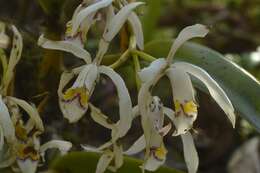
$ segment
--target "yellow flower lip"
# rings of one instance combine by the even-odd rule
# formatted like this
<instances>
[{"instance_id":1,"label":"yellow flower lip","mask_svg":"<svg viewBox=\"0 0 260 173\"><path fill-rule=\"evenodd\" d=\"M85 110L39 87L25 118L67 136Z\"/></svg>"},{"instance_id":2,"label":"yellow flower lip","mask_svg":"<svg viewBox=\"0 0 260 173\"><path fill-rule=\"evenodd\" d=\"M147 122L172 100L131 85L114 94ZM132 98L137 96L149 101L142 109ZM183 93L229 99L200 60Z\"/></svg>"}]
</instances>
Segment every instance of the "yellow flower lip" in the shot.
<instances>
[{"instance_id":1,"label":"yellow flower lip","mask_svg":"<svg viewBox=\"0 0 260 173\"><path fill-rule=\"evenodd\" d=\"M18 159L24 160L29 159L34 160L32 161L36 161L40 159L40 156L38 151L36 150L35 149L33 146L28 146L23 144L22 143L19 147L17 154Z\"/></svg>"},{"instance_id":2,"label":"yellow flower lip","mask_svg":"<svg viewBox=\"0 0 260 173\"><path fill-rule=\"evenodd\" d=\"M160 161L163 161L166 157L167 152L168 152L164 146L162 144L162 146L157 148L155 147L151 148L151 151L153 155L155 158L156 159Z\"/></svg>"},{"instance_id":3,"label":"yellow flower lip","mask_svg":"<svg viewBox=\"0 0 260 173\"><path fill-rule=\"evenodd\" d=\"M196 115L198 112L198 108L197 104L193 101L192 100L188 101L185 101L185 103L180 103L180 101L176 100L175 99L174 103L176 114L176 116L179 116L182 111L186 116L191 117L193 117L195 113Z\"/></svg>"},{"instance_id":4,"label":"yellow flower lip","mask_svg":"<svg viewBox=\"0 0 260 173\"><path fill-rule=\"evenodd\" d=\"M22 124L18 122L15 127L15 134L18 139L22 141L26 141L28 138L26 129L24 128Z\"/></svg>"},{"instance_id":5,"label":"yellow flower lip","mask_svg":"<svg viewBox=\"0 0 260 173\"><path fill-rule=\"evenodd\" d=\"M68 102L70 102L76 99L78 99L80 106L84 109L86 109L88 106L89 95L89 91L84 87L80 87L78 88L69 88L63 95L63 101Z\"/></svg>"}]
</instances>

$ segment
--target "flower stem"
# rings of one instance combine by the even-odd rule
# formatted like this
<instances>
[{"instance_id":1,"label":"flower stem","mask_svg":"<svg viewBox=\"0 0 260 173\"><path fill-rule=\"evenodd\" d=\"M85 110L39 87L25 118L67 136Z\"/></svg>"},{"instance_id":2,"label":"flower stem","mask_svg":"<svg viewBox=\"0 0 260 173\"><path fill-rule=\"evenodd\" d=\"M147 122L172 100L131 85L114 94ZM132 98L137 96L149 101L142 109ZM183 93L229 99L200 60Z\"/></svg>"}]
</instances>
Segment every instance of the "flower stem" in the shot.
<instances>
[{"instance_id":1,"label":"flower stem","mask_svg":"<svg viewBox=\"0 0 260 173\"><path fill-rule=\"evenodd\" d=\"M132 53L137 55L144 60L150 62L154 62L152 61L156 60L156 58L148 54L141 51L135 50L131 50L131 54Z\"/></svg>"},{"instance_id":2,"label":"flower stem","mask_svg":"<svg viewBox=\"0 0 260 173\"><path fill-rule=\"evenodd\" d=\"M135 54L131 55L133 56L134 67L135 71L135 76L137 88L138 92L141 86L141 81L138 75L138 73L140 70L141 69L138 56Z\"/></svg>"},{"instance_id":3,"label":"flower stem","mask_svg":"<svg viewBox=\"0 0 260 173\"><path fill-rule=\"evenodd\" d=\"M130 52L128 48L120 57L118 60L108 67L111 67L113 69L117 68L125 62L129 57L129 54Z\"/></svg>"}]
</instances>

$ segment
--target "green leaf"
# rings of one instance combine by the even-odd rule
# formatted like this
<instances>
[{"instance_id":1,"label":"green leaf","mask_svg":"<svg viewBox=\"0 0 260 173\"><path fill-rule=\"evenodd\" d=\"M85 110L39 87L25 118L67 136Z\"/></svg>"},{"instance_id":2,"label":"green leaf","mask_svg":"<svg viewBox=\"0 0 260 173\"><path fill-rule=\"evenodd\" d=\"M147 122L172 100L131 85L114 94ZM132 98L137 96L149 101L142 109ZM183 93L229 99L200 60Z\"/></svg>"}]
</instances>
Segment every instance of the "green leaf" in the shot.
<instances>
[{"instance_id":1,"label":"green leaf","mask_svg":"<svg viewBox=\"0 0 260 173\"><path fill-rule=\"evenodd\" d=\"M156 29L156 26L158 22L161 15L162 7L162 1L158 0L145 0L145 2L147 5L147 6L146 10L142 18L142 21L145 38L145 41L149 41L152 40L154 33Z\"/></svg>"},{"instance_id":2,"label":"green leaf","mask_svg":"<svg viewBox=\"0 0 260 173\"><path fill-rule=\"evenodd\" d=\"M247 120L260 132L260 83L255 78L242 68L226 59L222 55L215 51L203 46L197 44L191 43L187 43L178 50L175 59L177 61L183 61L191 63L200 67L207 71L220 85L224 90L227 94L231 100L236 110L237 115L239 115ZM167 56L171 45L173 41L154 41L147 44L145 48L145 52L150 54L158 58ZM207 92L206 88L198 81L193 79L196 87L203 90Z\"/></svg>"},{"instance_id":3,"label":"green leaf","mask_svg":"<svg viewBox=\"0 0 260 173\"><path fill-rule=\"evenodd\" d=\"M100 155L96 153L84 152L74 152L68 154L61 158L60 158L53 162L51 169L55 170L58 173L87 173L94 173L96 168L97 163L100 156ZM128 157L124 157L124 165L116 172L121 173L140 173L141 171L140 167L139 167L142 163L142 161ZM182 173L182 172L172 169L164 167L161 167L161 168L154 172L155 173ZM110 171L106 171L106 173L113 173Z\"/></svg>"}]
</instances>

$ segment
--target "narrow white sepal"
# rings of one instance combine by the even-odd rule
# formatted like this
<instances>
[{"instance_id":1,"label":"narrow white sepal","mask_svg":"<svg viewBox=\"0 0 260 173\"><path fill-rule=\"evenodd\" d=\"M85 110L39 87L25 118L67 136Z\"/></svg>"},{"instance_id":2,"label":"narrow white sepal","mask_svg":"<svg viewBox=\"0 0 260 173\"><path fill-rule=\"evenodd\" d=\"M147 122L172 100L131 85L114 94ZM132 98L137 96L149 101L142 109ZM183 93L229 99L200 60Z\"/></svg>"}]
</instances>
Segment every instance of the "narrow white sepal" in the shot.
<instances>
[{"instance_id":1,"label":"narrow white sepal","mask_svg":"<svg viewBox=\"0 0 260 173\"><path fill-rule=\"evenodd\" d=\"M9 62L8 67L12 71L17 63L18 63L21 57L23 46L23 41L22 37L20 33L14 25L12 25L12 30L14 34L13 41L13 47L11 51L10 58Z\"/></svg>"},{"instance_id":2,"label":"narrow white sepal","mask_svg":"<svg viewBox=\"0 0 260 173\"><path fill-rule=\"evenodd\" d=\"M144 135L142 135L142 136L138 138L135 142L128 150L124 152L124 154L129 155L133 155L139 153L145 149L146 144Z\"/></svg>"},{"instance_id":3,"label":"narrow white sepal","mask_svg":"<svg viewBox=\"0 0 260 173\"><path fill-rule=\"evenodd\" d=\"M174 56L176 52L183 44L184 43L189 40L196 37L205 37L209 31L207 27L203 25L199 24L197 24L190 26L186 27L180 32L178 36L175 40L171 48L167 57L168 62L170 62L171 64L172 59Z\"/></svg>"},{"instance_id":4,"label":"narrow white sepal","mask_svg":"<svg viewBox=\"0 0 260 173\"><path fill-rule=\"evenodd\" d=\"M0 125L3 131L2 134L3 132L4 138L5 136L8 142L12 142L15 141L15 129L12 121L7 107L3 101L2 98L1 94L0 97Z\"/></svg>"},{"instance_id":5,"label":"narrow white sepal","mask_svg":"<svg viewBox=\"0 0 260 173\"><path fill-rule=\"evenodd\" d=\"M198 154L196 150L192 136L188 131L186 134L182 134L181 137L183 144L184 155L185 161L186 162L189 173L196 173L198 168L199 162Z\"/></svg>"},{"instance_id":6,"label":"narrow white sepal","mask_svg":"<svg viewBox=\"0 0 260 173\"><path fill-rule=\"evenodd\" d=\"M44 130L44 128L43 123L39 114L36 107L33 105L31 105L25 101L14 97L10 97L9 95L8 99L9 99L13 102L21 107L29 116L34 122L37 129L43 132Z\"/></svg>"},{"instance_id":7,"label":"narrow white sepal","mask_svg":"<svg viewBox=\"0 0 260 173\"><path fill-rule=\"evenodd\" d=\"M63 156L65 154L72 148L72 143L67 141L57 140L52 140L46 143L41 146L40 147L40 152L43 156L44 154L46 151L46 150L55 148L59 150Z\"/></svg>"},{"instance_id":8,"label":"narrow white sepal","mask_svg":"<svg viewBox=\"0 0 260 173\"><path fill-rule=\"evenodd\" d=\"M41 35L38 40L38 45L44 48L48 49L59 50L71 53L77 57L84 60L87 64L90 64L92 60L91 61L91 56L89 52L82 47L84 46L75 43L75 42L67 40L65 41L55 41L49 40L42 35Z\"/></svg>"},{"instance_id":9,"label":"narrow white sepal","mask_svg":"<svg viewBox=\"0 0 260 173\"><path fill-rule=\"evenodd\" d=\"M141 72L138 73L140 78L143 83L149 81L150 81L158 74L162 67L166 65L166 62L164 58L159 58L152 62L149 66L142 69Z\"/></svg>"},{"instance_id":10,"label":"narrow white sepal","mask_svg":"<svg viewBox=\"0 0 260 173\"><path fill-rule=\"evenodd\" d=\"M96 172L94 173L104 173L105 171L108 167L113 158L113 153L110 151L105 151L101 157L100 158L97 165Z\"/></svg>"},{"instance_id":11,"label":"narrow white sepal","mask_svg":"<svg viewBox=\"0 0 260 173\"><path fill-rule=\"evenodd\" d=\"M103 38L108 42L110 42L115 36L119 31L128 18L132 11L137 7L145 3L141 2L133 2L135 3L131 3L123 7L112 19L108 24L106 29L103 35Z\"/></svg>"},{"instance_id":12,"label":"narrow white sepal","mask_svg":"<svg viewBox=\"0 0 260 173\"><path fill-rule=\"evenodd\" d=\"M76 15L75 20L71 21L73 22L72 25L72 35L75 35L73 34L77 33L77 31L80 26L84 20L86 18L90 15L92 15L92 13L96 13L99 9L109 6L113 1L114 0L101 0L89 6L84 9L83 9Z\"/></svg>"},{"instance_id":13,"label":"narrow white sepal","mask_svg":"<svg viewBox=\"0 0 260 173\"><path fill-rule=\"evenodd\" d=\"M162 165L163 165L166 159L166 158L162 160L158 160L152 156L149 156L148 160L145 162L143 166L145 170L151 171L155 171Z\"/></svg>"},{"instance_id":14,"label":"narrow white sepal","mask_svg":"<svg viewBox=\"0 0 260 173\"><path fill-rule=\"evenodd\" d=\"M128 19L134 34L136 39L137 46L138 46L140 50L143 50L144 48L144 37L143 32L142 25L140 20L136 14L137 13L132 12L129 16Z\"/></svg>"},{"instance_id":15,"label":"narrow white sepal","mask_svg":"<svg viewBox=\"0 0 260 173\"><path fill-rule=\"evenodd\" d=\"M20 161L18 158L17 163L22 173L36 173L38 162L39 161L32 161L31 159L21 160Z\"/></svg>"},{"instance_id":16,"label":"narrow white sepal","mask_svg":"<svg viewBox=\"0 0 260 173\"><path fill-rule=\"evenodd\" d=\"M102 111L94 106L95 105L89 104L91 111L91 116L94 121L106 128L111 129L115 129L115 125L114 123L110 123L109 120L109 118L101 112Z\"/></svg>"},{"instance_id":17,"label":"narrow white sepal","mask_svg":"<svg viewBox=\"0 0 260 173\"><path fill-rule=\"evenodd\" d=\"M122 80L121 76L112 69L108 67L104 66L100 66L99 69L100 73L104 74L110 78L116 87L119 100L119 109L120 119L117 124L118 131L119 135L118 137L122 137L127 133L131 126L132 122L132 104L131 99L126 86L123 79Z\"/></svg>"}]
</instances>

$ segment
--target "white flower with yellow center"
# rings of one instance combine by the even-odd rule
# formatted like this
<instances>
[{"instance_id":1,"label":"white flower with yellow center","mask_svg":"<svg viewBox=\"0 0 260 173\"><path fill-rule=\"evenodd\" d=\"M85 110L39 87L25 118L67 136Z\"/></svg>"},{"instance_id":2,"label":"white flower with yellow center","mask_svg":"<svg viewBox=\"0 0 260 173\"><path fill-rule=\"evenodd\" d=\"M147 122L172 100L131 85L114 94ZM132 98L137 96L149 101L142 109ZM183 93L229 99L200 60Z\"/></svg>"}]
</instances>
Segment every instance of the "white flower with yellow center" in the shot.
<instances>
[{"instance_id":1,"label":"white flower with yellow center","mask_svg":"<svg viewBox=\"0 0 260 173\"><path fill-rule=\"evenodd\" d=\"M57 148L64 153L70 149L72 145L70 142L54 140L40 146L40 142L38 137L44 130L43 124L38 112L36 108L23 100L13 97L7 96L10 83L12 81L16 64L18 63L21 57L22 47L23 47L22 38L15 26L11 26L14 33L13 45L10 57L8 62L4 54L0 55L3 68L3 75L1 83L0 108L0 169L3 168L10 167L23 173L35 173L41 156L43 157L46 150L50 148ZM23 112L28 115L28 120L25 122L22 117ZM18 167L14 167L15 163L17 163Z\"/></svg>"},{"instance_id":2,"label":"white flower with yellow center","mask_svg":"<svg viewBox=\"0 0 260 173\"><path fill-rule=\"evenodd\" d=\"M64 72L62 75L58 91L59 99L60 106L64 116L66 118L72 123L76 122L84 115L88 108L89 100L94 89L95 85L99 78L100 74L103 74L107 76L112 80L116 87L116 88L120 90L126 86L122 81L121 77L109 67L103 66L100 65L102 59L108 49L109 44L119 31L128 18L132 13L134 9L144 3L137 2L128 4L120 9L117 14L113 15L106 23L106 28L103 34L103 36L100 42L98 51L95 58L92 62L91 57L87 57L86 64L74 69L69 72ZM79 50L73 49L69 46L67 47L60 42L47 40L40 37L39 41L39 45L45 48L52 49L56 49L74 52L74 55L82 55ZM120 99L120 106L125 107L131 107L131 104L128 92L123 97L119 96ZM98 10L96 5L104 1L98 1L97 4L93 4L86 8L92 8ZM68 86L68 84L75 76L76 79L72 86ZM130 128L130 124L126 126ZM124 106L128 104L130 106ZM124 113L120 113L120 117L121 115ZM117 80L113 80L116 78Z\"/></svg>"},{"instance_id":3,"label":"white flower with yellow center","mask_svg":"<svg viewBox=\"0 0 260 173\"><path fill-rule=\"evenodd\" d=\"M1 157L0 168L12 167L15 170L19 170L23 173L35 173L37 169L39 163L41 159L44 160L44 155L46 150L52 148L58 148L62 153L66 153L72 146L71 142L57 140L53 140L46 143L40 146L40 141L39 136L44 130L43 124L41 119L35 107L29 104L23 100L8 96L5 99L9 109L5 105L5 104L1 98L0 105L2 109L1 116L1 127L4 127L3 124L5 125L4 132L3 130L4 137L2 137L3 143L1 150ZM21 108L30 118L25 122L22 117ZM15 163L17 163L17 168Z\"/></svg>"},{"instance_id":4,"label":"white flower with yellow center","mask_svg":"<svg viewBox=\"0 0 260 173\"><path fill-rule=\"evenodd\" d=\"M159 167L165 162L167 153L167 149L166 149L163 141L163 137L168 133L171 128L171 124L169 124L164 127L163 128L164 122L164 115L165 110L168 110L168 108L164 107L159 97L155 96L154 97L150 96L149 97L149 105L147 109L148 109L149 113L148 121L145 128L149 129L151 136L150 140L145 140L145 138L143 134L128 150L124 152L125 154L130 155L136 154L140 152L145 149L146 145L149 146L143 166L142 165L143 170L155 171ZM140 113L137 105L133 110L133 112L134 118L141 114Z\"/></svg>"},{"instance_id":5,"label":"white flower with yellow center","mask_svg":"<svg viewBox=\"0 0 260 173\"><path fill-rule=\"evenodd\" d=\"M181 45L188 40L195 37L203 37L208 33L208 29L204 26L199 24L186 27L180 33L174 42L168 55L167 59L161 58L156 60L148 67L143 69L139 74L143 83L138 96L138 105L142 120L142 124L144 132L144 136L146 141L150 141L152 133L149 129L148 121L150 112L148 108L150 103L150 97L153 88L160 79L165 75L170 79L172 90L175 113L171 113L172 118L171 118L176 128L173 136L181 135L184 145L184 156L190 173L194 173L197 171L198 163L198 158L191 135L188 131L193 127L193 122L196 120L198 111L198 106L195 99L195 94L190 77L193 76L203 82L208 89L211 95L227 115L234 128L235 125L235 118L234 109L229 99L221 87L217 84L215 80L210 77L206 71L192 64L181 62L172 63L172 60L176 52ZM146 151L149 151L150 146L146 143Z\"/></svg>"}]
</instances>

